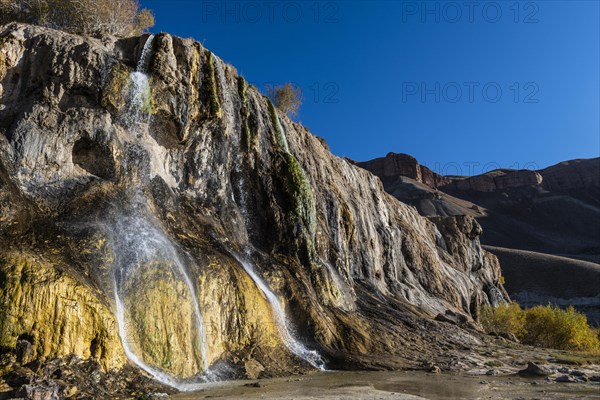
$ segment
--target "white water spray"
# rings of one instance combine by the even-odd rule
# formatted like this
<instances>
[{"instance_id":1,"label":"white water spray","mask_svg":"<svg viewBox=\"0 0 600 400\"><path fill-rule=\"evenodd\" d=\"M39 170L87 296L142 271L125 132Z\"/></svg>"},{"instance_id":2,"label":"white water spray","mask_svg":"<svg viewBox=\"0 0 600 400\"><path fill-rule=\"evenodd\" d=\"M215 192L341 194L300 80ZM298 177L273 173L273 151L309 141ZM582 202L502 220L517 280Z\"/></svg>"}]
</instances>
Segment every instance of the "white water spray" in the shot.
<instances>
[{"instance_id":1,"label":"white water spray","mask_svg":"<svg viewBox=\"0 0 600 400\"><path fill-rule=\"evenodd\" d=\"M294 354L320 370L325 370L325 362L317 351L307 349L307 348L294 337L291 331L284 311L277 297L255 271L252 265L247 261L234 254L237 261L242 265L246 272L265 296L270 304L275 317L281 335L284 343L289 350Z\"/></svg>"},{"instance_id":2,"label":"white water spray","mask_svg":"<svg viewBox=\"0 0 600 400\"><path fill-rule=\"evenodd\" d=\"M193 313L197 332L198 347L201 353L202 365L204 375L197 379L204 382L212 380L207 357L205 329L197 298L195 287L174 245L160 227L159 223L151 219L146 200L141 189L138 189L124 211L120 211L106 230L112 242L116 257L115 264L114 288L117 318L121 340L126 356L139 367L154 377L158 381L181 390L195 390L199 387L197 383L182 382L166 372L145 363L140 356L131 347L127 339L129 334L126 321L127 310L123 301L128 280L134 281L136 275L143 276L143 268L166 268L152 263L158 261L167 261L171 272L176 279L184 282L193 306ZM146 42L135 72L131 73L127 90L128 106L122 118L131 132L136 133L138 140L147 135L151 101L150 79L146 73L153 43L154 36L150 35ZM136 157L142 157L145 155L140 153Z\"/></svg>"},{"instance_id":3,"label":"white water spray","mask_svg":"<svg viewBox=\"0 0 600 400\"><path fill-rule=\"evenodd\" d=\"M210 380L208 361L206 357L206 337L203 319L199 309L193 283L186 272L185 267L174 246L157 225L143 216L147 210L141 213L137 210L128 215L119 214L119 218L107 230L110 239L116 256L115 265L116 263L114 285L117 320L122 343L126 356L139 367L150 374L158 381L182 390L192 386L181 382L164 372L145 363L135 352L131 347L127 338L131 337L127 327L125 306L122 299L127 295L126 291L127 281L134 278L144 268L156 268L151 261L166 260L172 262L171 272L186 284L192 303L205 375L201 380Z\"/></svg>"},{"instance_id":4,"label":"white water spray","mask_svg":"<svg viewBox=\"0 0 600 400\"><path fill-rule=\"evenodd\" d=\"M145 129L140 126L143 124L147 125L149 121L150 113L152 106L152 96L150 83L150 79L146 72L149 64L153 43L154 35L150 35L145 44L140 58L137 65L136 71L130 74L130 78L127 87L127 109L123 116L123 120L128 128L140 130ZM143 132L138 132L139 137Z\"/></svg>"}]
</instances>

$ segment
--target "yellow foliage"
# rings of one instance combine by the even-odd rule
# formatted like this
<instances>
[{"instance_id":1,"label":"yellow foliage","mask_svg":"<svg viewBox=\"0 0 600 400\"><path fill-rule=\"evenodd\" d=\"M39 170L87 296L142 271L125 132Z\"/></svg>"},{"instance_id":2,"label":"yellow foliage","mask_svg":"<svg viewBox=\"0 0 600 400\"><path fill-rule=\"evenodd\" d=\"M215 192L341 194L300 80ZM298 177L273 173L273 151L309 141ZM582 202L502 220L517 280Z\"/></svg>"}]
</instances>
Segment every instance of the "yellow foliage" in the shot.
<instances>
[{"instance_id":1,"label":"yellow foliage","mask_svg":"<svg viewBox=\"0 0 600 400\"><path fill-rule=\"evenodd\" d=\"M524 343L531 343L541 347L575 350L595 350L600 348L600 342L598 337L588 324L587 319L585 315L576 311L572 306L565 310L552 306L538 306L527 310L526 315L526 328L527 332L523 338Z\"/></svg>"},{"instance_id":2,"label":"yellow foliage","mask_svg":"<svg viewBox=\"0 0 600 400\"><path fill-rule=\"evenodd\" d=\"M300 87L295 86L291 83L286 83L285 85L277 86L271 85L267 86L267 92L269 97L273 103L278 109L287 114L292 116L296 116L302 103L302 91Z\"/></svg>"},{"instance_id":3,"label":"yellow foliage","mask_svg":"<svg viewBox=\"0 0 600 400\"><path fill-rule=\"evenodd\" d=\"M495 308L491 307L484 307L480 313L480 321L487 333L511 333L520 338L525 332L525 321L526 323L525 313L517 303L511 303L507 304L503 304Z\"/></svg>"},{"instance_id":4,"label":"yellow foliage","mask_svg":"<svg viewBox=\"0 0 600 400\"><path fill-rule=\"evenodd\" d=\"M597 333L589 325L585 315L576 311L572 306L565 310L554 306L538 306L528 309L522 309L517 303L505 304L496 308L484 307L481 311L480 321L487 333L510 333L515 335L522 343L540 347L570 350L600 350L600 340Z\"/></svg>"}]
</instances>

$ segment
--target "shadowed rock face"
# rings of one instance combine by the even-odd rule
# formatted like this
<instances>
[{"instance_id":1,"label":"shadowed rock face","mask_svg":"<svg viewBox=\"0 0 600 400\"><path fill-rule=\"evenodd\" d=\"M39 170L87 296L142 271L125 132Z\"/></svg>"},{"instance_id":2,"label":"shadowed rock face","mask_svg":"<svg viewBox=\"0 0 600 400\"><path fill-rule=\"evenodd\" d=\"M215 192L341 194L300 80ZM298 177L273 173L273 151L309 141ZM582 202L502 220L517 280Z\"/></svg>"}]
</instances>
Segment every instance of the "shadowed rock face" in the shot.
<instances>
[{"instance_id":1,"label":"shadowed rock face","mask_svg":"<svg viewBox=\"0 0 600 400\"><path fill-rule=\"evenodd\" d=\"M581 159L562 162L558 164L539 171L543 178L543 187L551 191L564 192L571 190L583 189L600 188L600 158L586 160Z\"/></svg>"},{"instance_id":2,"label":"shadowed rock face","mask_svg":"<svg viewBox=\"0 0 600 400\"><path fill-rule=\"evenodd\" d=\"M296 339L319 351L332 368L408 366L436 356L442 348L458 347L478 339L458 327L430 320L441 314L457 315L469 326L479 305L505 301L497 260L479 247L479 225L470 216L462 220L432 222L386 193L377 177L345 160L332 155L319 139L275 110L266 98L197 42L161 34L154 38L145 71L149 79L143 103L131 102L133 75L148 37L95 40L24 25L0 27L0 265L0 346L11 348L22 334L33 339L38 356L59 357L71 353L100 360L104 366L119 367L130 351L146 365L178 379L206 372L205 365L229 365L226 375L258 363L263 375L303 370L311 366L294 355L276 327L277 319L262 291L237 259L247 259L283 305ZM15 260L26 255L48 270L50 284L64 275L66 282L40 294L36 285L20 284L21 295L39 302L14 302ZM74 325L70 314L57 311L62 323L52 324L49 314L64 296L75 304L86 302L78 311L86 324ZM196 305L203 321L205 349L198 345ZM157 246L144 247L145 240L134 240L151 231ZM45 315L33 324L22 318L23 314ZM125 309L120 328L113 323L120 307ZM132 215L146 223L122 223Z\"/></svg>"},{"instance_id":3,"label":"shadowed rock face","mask_svg":"<svg viewBox=\"0 0 600 400\"><path fill-rule=\"evenodd\" d=\"M400 200L417 208L420 214L428 217L468 215L476 217L483 228L482 242L488 245L562 255L598 262L600 254L599 242L600 228L600 158L567 161L538 171L501 169L471 177L449 176L437 176L432 183L411 172L420 165L412 157L390 153L387 157L357 164L380 177L386 190ZM397 167L408 163L414 167Z\"/></svg>"},{"instance_id":4,"label":"shadowed rock face","mask_svg":"<svg viewBox=\"0 0 600 400\"><path fill-rule=\"evenodd\" d=\"M450 190L454 189L462 191L494 192L510 188L516 188L525 186L538 185L542 184L542 177L537 171L521 170L496 170L485 174L457 180L448 185L446 189Z\"/></svg>"},{"instance_id":5,"label":"shadowed rock face","mask_svg":"<svg viewBox=\"0 0 600 400\"><path fill-rule=\"evenodd\" d=\"M567 161L538 171L512 171L498 170L479 176L453 182L440 188L449 195L474 203L488 211L479 220L484 229L483 244L561 255L568 255L572 257L592 260L598 263L600 230L600 159ZM489 190L480 188L475 182L485 181L491 182L494 187Z\"/></svg>"}]
</instances>

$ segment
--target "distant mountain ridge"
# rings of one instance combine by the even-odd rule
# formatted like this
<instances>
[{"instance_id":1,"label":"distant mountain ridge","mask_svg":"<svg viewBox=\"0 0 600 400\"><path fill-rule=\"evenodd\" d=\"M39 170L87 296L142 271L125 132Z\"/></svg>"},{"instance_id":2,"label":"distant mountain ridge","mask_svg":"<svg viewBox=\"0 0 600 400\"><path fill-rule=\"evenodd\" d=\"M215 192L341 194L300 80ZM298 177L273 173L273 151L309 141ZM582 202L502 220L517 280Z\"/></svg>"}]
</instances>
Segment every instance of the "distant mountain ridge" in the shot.
<instances>
[{"instance_id":1,"label":"distant mountain ridge","mask_svg":"<svg viewBox=\"0 0 600 400\"><path fill-rule=\"evenodd\" d=\"M498 169L479 175L469 177L459 176L442 176L419 164L414 157L404 154L389 153L386 157L356 164L380 177L386 190L400 200L416 207L420 214L429 217L437 216L472 215L478 219L484 230L482 244L584 258L589 261L591 255L600 257L600 158L569 160L537 171L527 170Z\"/></svg>"},{"instance_id":2,"label":"distant mountain ridge","mask_svg":"<svg viewBox=\"0 0 600 400\"><path fill-rule=\"evenodd\" d=\"M419 164L414 157L404 154L389 153L386 157L356 164L380 177L386 191L401 201L414 206L420 214L434 220L438 217L469 215L475 217L483 229L481 243L499 258L509 294L524 305L553 303L561 306L577 303L593 322L600 323L600 158L569 160L537 171L501 169L470 177L440 175ZM551 279L540 279L540 273L546 269L555 280L569 271L569 277L553 283ZM595 292L580 293L582 287L590 288L590 283ZM557 292L556 285L563 286Z\"/></svg>"}]
</instances>

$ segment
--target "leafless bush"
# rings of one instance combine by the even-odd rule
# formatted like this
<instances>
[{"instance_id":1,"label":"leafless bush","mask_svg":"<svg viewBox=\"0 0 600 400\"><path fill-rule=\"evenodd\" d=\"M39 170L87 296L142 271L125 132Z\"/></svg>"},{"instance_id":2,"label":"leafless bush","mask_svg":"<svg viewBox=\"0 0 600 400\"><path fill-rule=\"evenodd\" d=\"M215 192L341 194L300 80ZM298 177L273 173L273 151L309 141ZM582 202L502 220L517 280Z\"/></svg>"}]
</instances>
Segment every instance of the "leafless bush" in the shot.
<instances>
[{"instance_id":1,"label":"leafless bush","mask_svg":"<svg viewBox=\"0 0 600 400\"><path fill-rule=\"evenodd\" d=\"M267 86L267 94L275 106L286 114L293 116L297 115L302 102L302 92L300 87L295 87L292 83L288 83L280 86L275 86L271 85Z\"/></svg>"},{"instance_id":2,"label":"leafless bush","mask_svg":"<svg viewBox=\"0 0 600 400\"><path fill-rule=\"evenodd\" d=\"M123 37L141 34L149 28L154 25L154 17L151 11L146 9L141 9L138 0L0 0L0 24L14 21L30 23L62 30L78 34L99 36L106 35L113 35Z\"/></svg>"}]
</instances>

